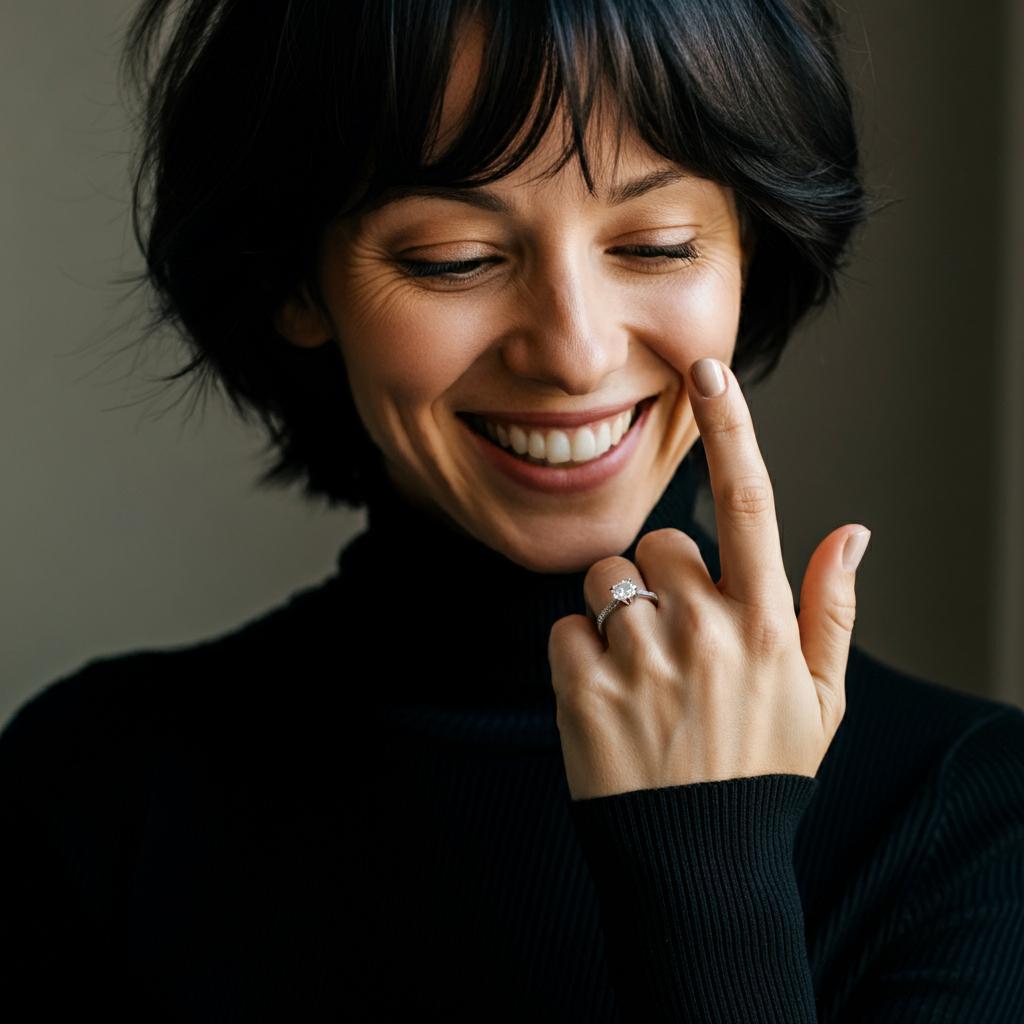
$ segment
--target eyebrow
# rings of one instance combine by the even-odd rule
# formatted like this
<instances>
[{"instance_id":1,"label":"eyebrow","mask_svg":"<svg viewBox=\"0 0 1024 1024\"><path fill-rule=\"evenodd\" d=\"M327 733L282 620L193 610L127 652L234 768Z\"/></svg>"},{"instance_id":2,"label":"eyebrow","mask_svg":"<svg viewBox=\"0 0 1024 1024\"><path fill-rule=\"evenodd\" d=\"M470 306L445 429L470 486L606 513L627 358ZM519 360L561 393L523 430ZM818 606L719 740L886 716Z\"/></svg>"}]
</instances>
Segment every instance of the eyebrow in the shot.
<instances>
[{"instance_id":1,"label":"eyebrow","mask_svg":"<svg viewBox=\"0 0 1024 1024\"><path fill-rule=\"evenodd\" d=\"M390 187L369 207L374 210L409 197L434 198L457 201L490 212L511 216L517 212L514 204L486 188L456 188L447 186L415 185L405 185ZM606 205L614 207L657 189L693 176L675 167L666 167L613 186L605 200Z\"/></svg>"}]
</instances>

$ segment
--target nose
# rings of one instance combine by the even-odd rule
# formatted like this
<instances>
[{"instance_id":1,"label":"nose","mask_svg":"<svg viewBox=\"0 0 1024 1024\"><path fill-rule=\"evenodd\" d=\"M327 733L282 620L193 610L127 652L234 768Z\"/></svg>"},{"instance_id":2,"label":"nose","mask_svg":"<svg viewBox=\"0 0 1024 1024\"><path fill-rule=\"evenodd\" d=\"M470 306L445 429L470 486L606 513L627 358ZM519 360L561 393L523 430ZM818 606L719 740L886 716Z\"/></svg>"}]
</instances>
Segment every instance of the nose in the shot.
<instances>
[{"instance_id":1,"label":"nose","mask_svg":"<svg viewBox=\"0 0 1024 1024\"><path fill-rule=\"evenodd\" d=\"M588 263L586 255L564 246L558 253L538 258L524 275L522 288L515 295L514 327L502 347L503 359L510 372L572 395L595 394L606 390L605 381L628 360L628 334L622 324L622 310L615 301L614 287Z\"/></svg>"}]
</instances>

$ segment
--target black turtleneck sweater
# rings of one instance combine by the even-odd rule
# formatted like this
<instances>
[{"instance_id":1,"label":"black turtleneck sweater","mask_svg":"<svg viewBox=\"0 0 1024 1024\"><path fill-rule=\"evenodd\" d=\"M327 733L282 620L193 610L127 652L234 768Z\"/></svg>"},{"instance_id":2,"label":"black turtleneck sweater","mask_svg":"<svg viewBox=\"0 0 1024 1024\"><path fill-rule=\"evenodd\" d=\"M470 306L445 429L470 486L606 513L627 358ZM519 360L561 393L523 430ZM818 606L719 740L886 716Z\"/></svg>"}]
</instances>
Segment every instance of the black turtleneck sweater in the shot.
<instances>
[{"instance_id":1,"label":"black turtleneck sweater","mask_svg":"<svg viewBox=\"0 0 1024 1024\"><path fill-rule=\"evenodd\" d=\"M1024 711L900 673L852 646L847 675L847 712L816 777L779 774L641 790L573 802L565 780L546 650L552 622L571 612L584 614L583 573L534 574L381 488L368 506L369 527L341 550L337 572L235 630L188 646L130 651L91 660L26 702L0 735L0 1013L10 1023L80 1019L194 1022L392 1020L707 1022L1015 1022L1024 1021ZM721 576L716 547L692 517L697 484L687 459L624 555L650 530L672 525L695 536L714 578Z\"/></svg>"}]
</instances>

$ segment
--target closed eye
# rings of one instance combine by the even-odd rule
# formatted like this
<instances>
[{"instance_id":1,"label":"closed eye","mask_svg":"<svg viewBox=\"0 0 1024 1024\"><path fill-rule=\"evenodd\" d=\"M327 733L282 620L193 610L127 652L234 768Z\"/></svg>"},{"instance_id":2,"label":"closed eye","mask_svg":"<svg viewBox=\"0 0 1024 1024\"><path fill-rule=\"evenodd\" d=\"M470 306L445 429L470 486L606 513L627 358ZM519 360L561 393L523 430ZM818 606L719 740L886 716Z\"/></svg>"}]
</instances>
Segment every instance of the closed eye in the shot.
<instances>
[{"instance_id":1,"label":"closed eye","mask_svg":"<svg viewBox=\"0 0 1024 1024\"><path fill-rule=\"evenodd\" d=\"M488 264L501 262L501 257L489 257L472 260L441 262L410 260L398 260L397 264L407 276L418 278L431 278L458 283L470 281L484 275L477 269ZM700 255L695 246L690 242L679 245L663 247L641 245L621 247L614 251L624 253L646 261L678 261L686 263L695 261Z\"/></svg>"}]
</instances>

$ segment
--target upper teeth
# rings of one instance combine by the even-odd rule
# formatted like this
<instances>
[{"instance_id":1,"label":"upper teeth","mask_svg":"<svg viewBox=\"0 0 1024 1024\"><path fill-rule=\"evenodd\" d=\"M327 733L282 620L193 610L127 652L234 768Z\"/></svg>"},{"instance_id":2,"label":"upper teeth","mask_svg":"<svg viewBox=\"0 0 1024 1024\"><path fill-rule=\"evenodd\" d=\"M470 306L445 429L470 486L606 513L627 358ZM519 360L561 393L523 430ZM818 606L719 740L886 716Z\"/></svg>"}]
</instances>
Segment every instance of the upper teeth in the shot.
<instances>
[{"instance_id":1,"label":"upper teeth","mask_svg":"<svg viewBox=\"0 0 1024 1024\"><path fill-rule=\"evenodd\" d=\"M504 447L511 448L518 454L557 464L571 461L584 462L600 456L619 441L631 424L636 411L635 407L610 418L578 428L566 429L544 429L514 424L507 425L486 420L480 421L488 435Z\"/></svg>"}]
</instances>

